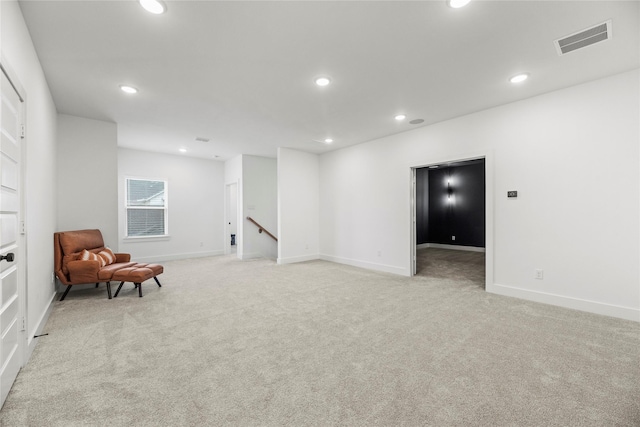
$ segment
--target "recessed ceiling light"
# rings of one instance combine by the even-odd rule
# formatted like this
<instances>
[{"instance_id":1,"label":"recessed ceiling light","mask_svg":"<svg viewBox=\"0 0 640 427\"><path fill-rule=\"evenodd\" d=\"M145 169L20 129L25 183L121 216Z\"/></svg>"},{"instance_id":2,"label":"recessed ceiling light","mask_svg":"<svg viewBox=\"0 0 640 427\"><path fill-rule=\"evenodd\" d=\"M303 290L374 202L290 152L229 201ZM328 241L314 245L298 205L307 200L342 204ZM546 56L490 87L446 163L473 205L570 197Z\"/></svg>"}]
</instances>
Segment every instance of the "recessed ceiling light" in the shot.
<instances>
[{"instance_id":1,"label":"recessed ceiling light","mask_svg":"<svg viewBox=\"0 0 640 427\"><path fill-rule=\"evenodd\" d=\"M184 148L181 148L178 150L182 153L186 153L187 151L188 150Z\"/></svg>"},{"instance_id":2,"label":"recessed ceiling light","mask_svg":"<svg viewBox=\"0 0 640 427\"><path fill-rule=\"evenodd\" d=\"M329 144L333 143L335 141L331 138L326 138L324 141L324 143Z\"/></svg>"},{"instance_id":3,"label":"recessed ceiling light","mask_svg":"<svg viewBox=\"0 0 640 427\"><path fill-rule=\"evenodd\" d=\"M316 86L317 85L323 87L328 85L331 83L331 79L327 77L319 77L315 79Z\"/></svg>"},{"instance_id":4,"label":"recessed ceiling light","mask_svg":"<svg viewBox=\"0 0 640 427\"><path fill-rule=\"evenodd\" d=\"M527 73L522 73L524 74L519 74L512 77L508 80L512 83L519 83L525 81L529 76L529 74Z\"/></svg>"},{"instance_id":5,"label":"recessed ceiling light","mask_svg":"<svg viewBox=\"0 0 640 427\"><path fill-rule=\"evenodd\" d=\"M460 8L465 6L471 1L469 0L448 0L448 3L450 7L455 8Z\"/></svg>"},{"instance_id":6,"label":"recessed ceiling light","mask_svg":"<svg viewBox=\"0 0 640 427\"><path fill-rule=\"evenodd\" d=\"M126 85L121 85L120 88L123 92L130 94L135 94L139 91L134 87Z\"/></svg>"},{"instance_id":7,"label":"recessed ceiling light","mask_svg":"<svg viewBox=\"0 0 640 427\"><path fill-rule=\"evenodd\" d=\"M395 120L400 121L402 121L406 119L406 115L404 114L399 114L395 116Z\"/></svg>"},{"instance_id":8,"label":"recessed ceiling light","mask_svg":"<svg viewBox=\"0 0 640 427\"><path fill-rule=\"evenodd\" d=\"M151 13L156 14L161 14L165 12L166 8L165 4L161 1L157 0L139 0L140 5L146 10Z\"/></svg>"}]
</instances>

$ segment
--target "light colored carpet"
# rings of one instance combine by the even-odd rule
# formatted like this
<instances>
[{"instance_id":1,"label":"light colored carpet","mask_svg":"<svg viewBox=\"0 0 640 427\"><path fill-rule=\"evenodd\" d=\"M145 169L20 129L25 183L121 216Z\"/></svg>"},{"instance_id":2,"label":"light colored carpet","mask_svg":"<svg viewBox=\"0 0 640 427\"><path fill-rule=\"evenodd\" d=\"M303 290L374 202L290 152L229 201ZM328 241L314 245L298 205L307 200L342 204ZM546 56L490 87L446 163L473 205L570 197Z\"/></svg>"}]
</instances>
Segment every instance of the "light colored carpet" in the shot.
<instances>
[{"instance_id":1,"label":"light colored carpet","mask_svg":"<svg viewBox=\"0 0 640 427\"><path fill-rule=\"evenodd\" d=\"M62 302L57 302L30 362L20 374L0 414L2 426L189 426L212 425L251 426L372 426L640 426L640 324L488 294L470 282L424 277L406 278L320 261L280 266L269 260L243 261L227 256L166 262L160 289L150 280L143 285L144 297L140 299L129 283L115 300L107 300L104 287L73 292Z\"/></svg>"},{"instance_id":2,"label":"light colored carpet","mask_svg":"<svg viewBox=\"0 0 640 427\"><path fill-rule=\"evenodd\" d=\"M465 282L472 283L483 289L485 288L485 252L479 252L455 250L436 248L425 248L417 250L416 256L417 262L416 275L431 279L446 279L460 283Z\"/></svg>"}]
</instances>

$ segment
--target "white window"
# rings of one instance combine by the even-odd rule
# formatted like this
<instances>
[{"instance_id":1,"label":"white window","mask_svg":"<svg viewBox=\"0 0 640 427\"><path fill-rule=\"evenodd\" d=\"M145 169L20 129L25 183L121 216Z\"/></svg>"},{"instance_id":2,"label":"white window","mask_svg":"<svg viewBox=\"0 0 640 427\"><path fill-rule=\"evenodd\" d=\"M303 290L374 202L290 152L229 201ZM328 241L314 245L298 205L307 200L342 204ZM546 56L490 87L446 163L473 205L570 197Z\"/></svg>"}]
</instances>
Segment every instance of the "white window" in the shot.
<instances>
[{"instance_id":1,"label":"white window","mask_svg":"<svg viewBox=\"0 0 640 427\"><path fill-rule=\"evenodd\" d=\"M126 233L127 237L140 237L163 236L168 235L167 222L168 207L167 200L167 182L162 180L135 179L126 178Z\"/></svg>"}]
</instances>

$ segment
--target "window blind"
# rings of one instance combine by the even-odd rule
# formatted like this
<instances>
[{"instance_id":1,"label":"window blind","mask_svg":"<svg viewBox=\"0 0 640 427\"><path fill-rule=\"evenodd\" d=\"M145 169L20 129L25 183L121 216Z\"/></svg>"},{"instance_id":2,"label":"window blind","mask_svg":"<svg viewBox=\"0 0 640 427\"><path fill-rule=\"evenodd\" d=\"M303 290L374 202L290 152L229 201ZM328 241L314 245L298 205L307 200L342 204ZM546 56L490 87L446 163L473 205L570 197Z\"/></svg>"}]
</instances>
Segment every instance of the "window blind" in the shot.
<instances>
[{"instance_id":1,"label":"window blind","mask_svg":"<svg viewBox=\"0 0 640 427\"><path fill-rule=\"evenodd\" d=\"M127 213L127 236L133 237L156 236L167 235L166 227L167 207L166 181L134 179L127 179L126 193Z\"/></svg>"}]
</instances>

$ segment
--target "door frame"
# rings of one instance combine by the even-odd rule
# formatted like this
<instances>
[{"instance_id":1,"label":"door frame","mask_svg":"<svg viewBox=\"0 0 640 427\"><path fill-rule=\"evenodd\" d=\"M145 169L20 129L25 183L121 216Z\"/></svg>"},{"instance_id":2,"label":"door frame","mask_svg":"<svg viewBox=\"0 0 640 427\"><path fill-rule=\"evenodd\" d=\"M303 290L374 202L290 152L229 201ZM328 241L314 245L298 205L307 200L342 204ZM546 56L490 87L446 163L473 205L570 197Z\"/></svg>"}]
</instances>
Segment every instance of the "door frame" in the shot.
<instances>
[{"instance_id":1,"label":"door frame","mask_svg":"<svg viewBox=\"0 0 640 427\"><path fill-rule=\"evenodd\" d=\"M429 159L410 166L410 217L409 221L410 237L410 251L409 267L410 276L414 276L416 272L415 268L417 252L416 217L416 169L447 163L452 163L478 159L485 159L485 291L493 291L494 277L494 155L493 150L475 152Z\"/></svg>"}]
</instances>

